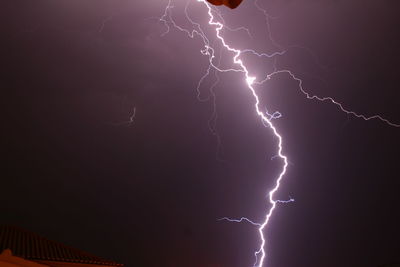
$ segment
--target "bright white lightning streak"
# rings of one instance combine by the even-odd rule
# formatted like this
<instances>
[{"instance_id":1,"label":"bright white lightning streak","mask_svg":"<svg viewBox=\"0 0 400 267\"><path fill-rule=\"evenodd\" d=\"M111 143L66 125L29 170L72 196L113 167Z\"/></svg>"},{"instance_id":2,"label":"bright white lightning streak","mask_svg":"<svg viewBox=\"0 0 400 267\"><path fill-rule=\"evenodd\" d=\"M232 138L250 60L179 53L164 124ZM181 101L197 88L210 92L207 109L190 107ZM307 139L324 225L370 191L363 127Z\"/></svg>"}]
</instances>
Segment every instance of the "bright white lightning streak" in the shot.
<instances>
[{"instance_id":1,"label":"bright white lightning streak","mask_svg":"<svg viewBox=\"0 0 400 267\"><path fill-rule=\"evenodd\" d=\"M263 232L267 225L277 205L278 201L274 200L274 195L278 190L288 167L288 159L283 153L283 142L282 137L272 123L270 118L266 116L264 112L261 111L259 105L260 101L253 85L256 78L249 75L249 71L241 59L239 59L242 52L241 50L235 49L229 46L221 35L221 30L225 27L222 23L215 21L211 6L204 0L196 0L202 3L208 8L209 24L216 27L216 35L226 49L231 52L234 53L233 62L240 67L240 69L245 75L246 83L254 98L255 102L254 106L258 116L271 128L278 141L278 155L284 163L281 171L277 179L274 187L270 190L268 194L271 207L265 217L265 219L262 223L258 224L259 228L258 229L261 242L259 250L255 253L257 260L254 265L262 267L264 263L266 256L265 246L266 242ZM262 256L258 259L259 253Z\"/></svg>"},{"instance_id":2,"label":"bright white lightning streak","mask_svg":"<svg viewBox=\"0 0 400 267\"><path fill-rule=\"evenodd\" d=\"M198 36L203 40L205 49L201 50L201 54L209 56L209 66L205 74L200 80L197 88L198 94L200 85L205 78L209 75L211 67L220 72L240 72L244 73L246 83L255 100L254 106L257 114L261 119L264 125L270 128L275 136L278 140L278 154L273 158L280 158L283 162L282 169L275 182L275 186L269 191L268 196L271 206L264 218L264 222L258 223L254 222L247 218L233 219L226 217L219 219L221 221L226 221L239 223L246 222L258 227L258 230L261 242L259 248L255 253L256 261L252 267L261 267L265 264L266 254L265 248L266 244L266 240L263 233L269 222L278 203L287 203L294 202L294 199L284 200L277 200L273 197L280 187L282 180L286 173L289 163L287 156L283 154L283 139L271 121L282 116L279 112L270 113L261 111L259 98L255 91L254 84L261 85L277 74L287 74L299 83L300 91L305 95L307 99L324 102L328 101L337 106L341 111L359 118L366 120L378 119L386 123L391 126L400 127L400 124L396 124L378 115L374 115L369 117L347 109L340 103L335 100L331 97L321 97L310 94L303 89L302 84L302 80L298 78L289 70L275 70L271 73L267 75L265 79L257 81L256 77L251 76L248 69L240 58L241 54L250 53L259 57L266 57L271 58L278 55L282 55L286 52L276 52L272 54L259 53L253 50L249 49L240 50L233 48L227 44L221 33L224 28L233 31L241 29L245 29L249 33L246 28L231 29L224 25L222 17L220 13L216 13L220 18L222 23L215 20L212 7L204 0L196 0L206 6L209 18L208 25L215 26L216 36L220 41L225 49L234 54L233 61L239 68L223 69L214 64L215 53L214 48L210 47L210 42L201 28L199 24L195 22L188 16L187 11L188 5L185 9L185 14L187 18L198 30L194 30L190 31L176 24L171 15L172 4L172 0L168 0L168 4L164 14L160 19L165 25L167 29L163 34L167 34L170 30L168 23L169 22L178 30L184 32L191 38ZM269 15L258 4L258 0L256 0L256 8L263 12L266 17L269 35L270 35ZM215 130L212 130L213 134L215 134ZM274 43L278 48L280 46ZM214 84L211 89L216 85Z\"/></svg>"}]
</instances>

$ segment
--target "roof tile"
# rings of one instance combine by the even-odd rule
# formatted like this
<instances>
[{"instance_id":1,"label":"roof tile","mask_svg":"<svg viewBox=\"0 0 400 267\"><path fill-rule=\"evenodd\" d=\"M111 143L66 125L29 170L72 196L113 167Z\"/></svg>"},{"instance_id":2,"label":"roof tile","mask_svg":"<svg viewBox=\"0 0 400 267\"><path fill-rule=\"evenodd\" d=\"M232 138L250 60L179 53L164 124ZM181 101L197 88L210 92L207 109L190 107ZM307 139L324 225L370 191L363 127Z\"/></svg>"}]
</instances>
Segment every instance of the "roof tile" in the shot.
<instances>
[{"instance_id":1,"label":"roof tile","mask_svg":"<svg viewBox=\"0 0 400 267\"><path fill-rule=\"evenodd\" d=\"M5 225L0 225L0 252L6 249L10 249L14 255L30 260L35 260L54 261L63 262L80 263L113 266L122 266L124 265L98 257L74 248L69 247L60 243L49 240L31 232L22 229L18 227Z\"/></svg>"}]
</instances>

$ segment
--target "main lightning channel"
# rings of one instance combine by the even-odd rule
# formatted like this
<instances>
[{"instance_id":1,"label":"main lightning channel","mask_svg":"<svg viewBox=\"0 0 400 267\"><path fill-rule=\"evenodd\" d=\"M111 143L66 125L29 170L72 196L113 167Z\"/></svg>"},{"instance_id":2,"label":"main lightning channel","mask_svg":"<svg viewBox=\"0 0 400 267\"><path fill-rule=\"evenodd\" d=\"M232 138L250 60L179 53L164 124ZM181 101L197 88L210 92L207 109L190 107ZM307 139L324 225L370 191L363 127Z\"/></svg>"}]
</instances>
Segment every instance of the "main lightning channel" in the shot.
<instances>
[{"instance_id":1,"label":"main lightning channel","mask_svg":"<svg viewBox=\"0 0 400 267\"><path fill-rule=\"evenodd\" d=\"M275 136L278 140L278 156L283 162L282 170L276 180L275 186L268 192L269 200L271 206L265 217L265 220L261 223L256 225L259 226L258 230L261 242L259 249L255 254L257 258L254 267L262 267L264 264L266 256L265 246L266 244L266 240L263 232L268 224L273 213L277 205L278 201L274 199L274 195L278 190L282 180L287 170L288 164L288 160L287 156L283 154L283 141L282 137L272 122L261 110L259 106L260 101L253 85L256 78L251 76L248 69L240 58L242 51L229 46L221 35L221 31L225 26L221 23L215 20L211 6L204 0L196 0L202 3L207 7L209 18L209 25L215 26L216 35L226 49L234 54L233 61L240 69L244 73L247 86L254 98L255 102L254 106L257 114L262 120L265 123L270 127ZM259 260L257 259L260 254Z\"/></svg>"},{"instance_id":2,"label":"main lightning channel","mask_svg":"<svg viewBox=\"0 0 400 267\"><path fill-rule=\"evenodd\" d=\"M200 81L200 84L206 75L208 75L211 67L220 72L240 72L244 73L246 83L253 96L255 101L254 106L257 114L261 119L264 125L270 127L278 140L278 152L276 156L280 158L284 163L281 171L275 182L275 186L269 191L268 196L271 206L267 213L263 222L259 223L255 223L246 218L241 218L240 220L230 219L226 217L221 219L233 222L241 222L245 221L250 223L255 226L258 226L258 230L260 239L260 244L259 248L255 253L256 260L253 267L263 267L266 257L266 252L265 250L266 240L263 233L278 203L283 203L292 202L293 200L288 201L274 200L274 195L278 190L289 164L288 159L283 153L283 141L281 136L271 121L279 114L272 115L267 112L263 113L259 107L260 101L253 85L257 78L251 76L248 69L240 58L241 54L250 52L259 56L264 56L271 57L284 54L280 52L271 55L265 54L259 54L252 50L247 49L243 51L230 47L220 33L226 26L222 23L215 20L212 7L204 0L196 0L206 6L209 18L208 25L215 26L216 36L220 41L225 49L234 54L233 61L238 67L238 69L231 68L229 69L222 69L215 65L213 61L215 57L215 52L214 48L210 46L210 42L201 28L199 24L191 20L187 13L188 4L186 5L185 14L187 18L197 29L191 31L183 28L176 24L171 15L171 11L173 7L172 0L168 0L168 4L163 15L160 19L165 25L167 30L162 35L169 33L170 29L168 22L172 24L172 26L180 31L185 33L191 38L198 36L203 40L205 48L200 52L204 55L209 56L209 67L206 73Z\"/></svg>"}]
</instances>

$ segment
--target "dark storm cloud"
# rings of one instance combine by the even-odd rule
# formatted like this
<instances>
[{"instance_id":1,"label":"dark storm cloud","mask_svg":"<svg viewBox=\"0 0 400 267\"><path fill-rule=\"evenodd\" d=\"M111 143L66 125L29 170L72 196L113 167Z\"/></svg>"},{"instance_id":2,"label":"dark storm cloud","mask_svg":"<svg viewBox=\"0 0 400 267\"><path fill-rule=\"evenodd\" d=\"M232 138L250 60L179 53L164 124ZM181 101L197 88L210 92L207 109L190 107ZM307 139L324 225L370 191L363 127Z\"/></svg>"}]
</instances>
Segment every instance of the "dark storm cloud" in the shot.
<instances>
[{"instance_id":1,"label":"dark storm cloud","mask_svg":"<svg viewBox=\"0 0 400 267\"><path fill-rule=\"evenodd\" d=\"M262 127L252 108L252 98L244 88L240 74L222 74L217 88L218 131L221 136L224 162L216 161L217 142L207 127L213 105L197 101L196 85L207 67L207 59L200 55L201 42L174 30L162 37L166 27L155 18L163 14L167 1L42 1L7 1L2 8L2 64L4 70L1 75L3 118L3 167L0 199L3 204L1 221L19 225L75 247L134 266L249 266L257 243L257 232L249 226L216 222L217 218L225 216L247 216L260 221L266 208L265 195L280 167L280 163L271 159L276 153L276 144L270 132ZM373 266L398 261L399 233L397 163L399 147L399 131L377 121L364 122L344 115L332 106L307 100L298 92L298 84L282 74L259 89L263 104L271 111L279 109L285 117L275 122L284 136L285 152L289 157L291 165L279 197L285 199L292 195L297 202L279 208L267 232L270 266ZM275 17L271 22L272 37L288 52L277 60L277 68L290 68L302 78L308 91L321 95L330 95L343 102L350 109L369 115L378 113L394 121L399 120L398 99L398 3L394 1L257 1ZM253 6L254 1L246 0L234 11L221 8L227 22L232 28L244 25L251 30L251 39L245 32L225 33L227 38L239 47L269 52L280 49L268 40L264 17ZM272 63L248 57L252 70L258 77L273 69ZM188 12L197 20L204 21L201 5L193 1ZM175 1L174 15L178 23L187 23L181 13L186 1ZM200 90L202 98L209 95L208 85L213 83L212 76ZM134 124L117 126L129 119L135 107Z\"/></svg>"}]
</instances>

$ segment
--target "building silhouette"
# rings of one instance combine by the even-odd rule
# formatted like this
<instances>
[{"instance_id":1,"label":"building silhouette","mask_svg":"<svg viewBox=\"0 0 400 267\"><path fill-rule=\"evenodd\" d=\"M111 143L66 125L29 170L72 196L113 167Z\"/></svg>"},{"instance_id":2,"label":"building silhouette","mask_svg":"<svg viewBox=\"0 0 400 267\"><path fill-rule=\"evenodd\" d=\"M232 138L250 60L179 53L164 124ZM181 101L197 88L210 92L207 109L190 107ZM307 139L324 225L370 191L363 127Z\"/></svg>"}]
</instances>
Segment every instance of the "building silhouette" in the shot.
<instances>
[{"instance_id":1,"label":"building silhouette","mask_svg":"<svg viewBox=\"0 0 400 267\"><path fill-rule=\"evenodd\" d=\"M0 227L0 267L120 267L124 265L108 260L104 259L54 241L49 240L36 234L14 226L8 226L4 225Z\"/></svg>"}]
</instances>

